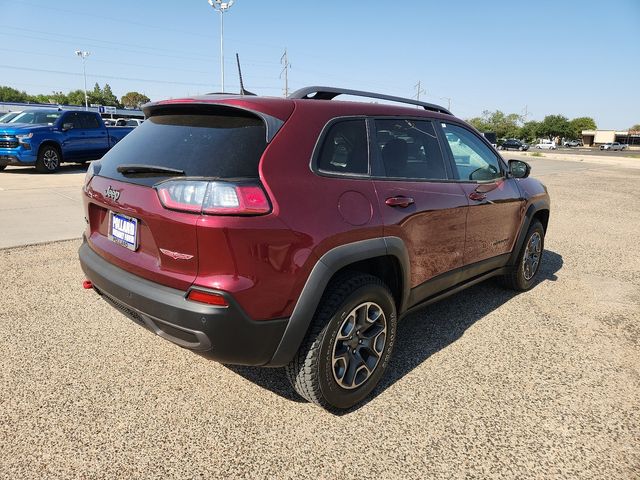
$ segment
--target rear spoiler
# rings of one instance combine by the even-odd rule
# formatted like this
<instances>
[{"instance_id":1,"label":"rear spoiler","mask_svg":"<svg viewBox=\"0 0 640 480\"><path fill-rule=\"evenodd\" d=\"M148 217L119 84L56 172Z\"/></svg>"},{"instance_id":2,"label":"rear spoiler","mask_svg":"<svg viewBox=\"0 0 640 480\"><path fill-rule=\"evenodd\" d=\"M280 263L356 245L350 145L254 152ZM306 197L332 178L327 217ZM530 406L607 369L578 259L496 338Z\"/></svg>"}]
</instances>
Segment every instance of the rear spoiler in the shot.
<instances>
[{"instance_id":1,"label":"rear spoiler","mask_svg":"<svg viewBox=\"0 0 640 480\"><path fill-rule=\"evenodd\" d=\"M285 122L284 121L270 115L254 110L247 108L229 104L187 99L176 101L165 101L148 103L142 106L142 110L146 118L159 115L184 113L185 114L211 113L216 110L220 113L227 114L231 114L235 111L243 112L245 116L248 115L254 116L260 119L264 122L266 129L266 142L270 143L273 138ZM220 96L215 100L237 99L237 96L230 96L226 94Z\"/></svg>"}]
</instances>

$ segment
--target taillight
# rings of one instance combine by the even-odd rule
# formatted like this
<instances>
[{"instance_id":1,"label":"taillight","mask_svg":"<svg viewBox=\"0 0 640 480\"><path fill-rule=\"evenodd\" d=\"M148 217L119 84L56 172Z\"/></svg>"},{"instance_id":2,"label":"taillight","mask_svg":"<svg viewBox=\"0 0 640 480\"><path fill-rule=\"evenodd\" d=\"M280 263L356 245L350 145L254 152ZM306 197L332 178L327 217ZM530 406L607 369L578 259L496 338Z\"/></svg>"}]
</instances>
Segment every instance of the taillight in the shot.
<instances>
[{"instance_id":1,"label":"taillight","mask_svg":"<svg viewBox=\"0 0 640 480\"><path fill-rule=\"evenodd\" d=\"M83 187L83 191L84 189L85 193L89 183L93 177L93 176L97 175L100 170L100 164L99 160L96 160L88 164L87 171L85 177Z\"/></svg>"},{"instance_id":2,"label":"taillight","mask_svg":"<svg viewBox=\"0 0 640 480\"><path fill-rule=\"evenodd\" d=\"M226 300L222 295L216 293L203 291L199 290L191 290L187 297L189 300L216 306L225 307L229 306Z\"/></svg>"},{"instance_id":3,"label":"taillight","mask_svg":"<svg viewBox=\"0 0 640 480\"><path fill-rule=\"evenodd\" d=\"M219 181L181 180L170 180L156 185L157 194L163 206L168 209L181 211L219 215L257 215L270 213L270 204L264 191L259 184L251 183L238 183Z\"/></svg>"}]
</instances>

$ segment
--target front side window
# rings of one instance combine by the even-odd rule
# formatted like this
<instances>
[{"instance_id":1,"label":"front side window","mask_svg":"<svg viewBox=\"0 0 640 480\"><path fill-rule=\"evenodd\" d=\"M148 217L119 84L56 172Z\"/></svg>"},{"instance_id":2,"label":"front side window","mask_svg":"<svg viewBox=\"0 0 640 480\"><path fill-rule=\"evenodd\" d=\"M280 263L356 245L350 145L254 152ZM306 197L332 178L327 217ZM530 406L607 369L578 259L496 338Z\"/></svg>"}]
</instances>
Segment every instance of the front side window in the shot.
<instances>
[{"instance_id":1,"label":"front side window","mask_svg":"<svg viewBox=\"0 0 640 480\"><path fill-rule=\"evenodd\" d=\"M365 119L340 120L331 126L324 137L323 142L318 155L317 166L320 171L343 174L369 174L367 133Z\"/></svg>"},{"instance_id":2,"label":"front side window","mask_svg":"<svg viewBox=\"0 0 640 480\"><path fill-rule=\"evenodd\" d=\"M447 176L444 160L434 128L430 121L402 119L375 120L376 141L379 157L382 161L386 177L425 180L446 180Z\"/></svg>"},{"instance_id":3,"label":"front side window","mask_svg":"<svg viewBox=\"0 0 640 480\"><path fill-rule=\"evenodd\" d=\"M469 181L489 181L502 177L502 174L498 157L494 153L482 140L469 130L453 124L442 123L443 130L447 139L448 144L454 159L456 167L460 180Z\"/></svg>"}]
</instances>

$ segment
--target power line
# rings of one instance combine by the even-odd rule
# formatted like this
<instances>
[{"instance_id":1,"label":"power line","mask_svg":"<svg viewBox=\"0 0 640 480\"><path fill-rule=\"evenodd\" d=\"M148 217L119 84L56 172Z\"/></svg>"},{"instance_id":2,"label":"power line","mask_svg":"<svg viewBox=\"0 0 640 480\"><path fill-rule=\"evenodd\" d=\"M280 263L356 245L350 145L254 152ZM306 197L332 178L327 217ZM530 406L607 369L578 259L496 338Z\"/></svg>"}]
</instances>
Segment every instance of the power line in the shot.
<instances>
[{"instance_id":1,"label":"power line","mask_svg":"<svg viewBox=\"0 0 640 480\"><path fill-rule=\"evenodd\" d=\"M114 76L106 75L92 74L91 77L95 78L115 80L123 80L150 83L193 86L210 87L210 83L182 82L163 80L139 78ZM3 68L11 70L19 70L36 72L57 74L77 77L83 75L80 73L74 73L62 71L45 69L40 69L0 64L0 68ZM278 87L264 86L255 86L251 88L256 88L266 90L278 90Z\"/></svg>"},{"instance_id":2,"label":"power line","mask_svg":"<svg viewBox=\"0 0 640 480\"><path fill-rule=\"evenodd\" d=\"M285 99L289 95L288 78L288 71L291 67L290 62L289 64L287 53L286 47L284 53L281 58L281 64L284 66L280 74L280 79L284 73L284 87L283 91Z\"/></svg>"},{"instance_id":3,"label":"power line","mask_svg":"<svg viewBox=\"0 0 640 480\"><path fill-rule=\"evenodd\" d=\"M426 90L422 89L421 86L421 82L420 79L414 87L415 89L416 87L416 94L412 97L414 98L418 101L420 101L420 96L421 94L425 94L426 96Z\"/></svg>"}]
</instances>

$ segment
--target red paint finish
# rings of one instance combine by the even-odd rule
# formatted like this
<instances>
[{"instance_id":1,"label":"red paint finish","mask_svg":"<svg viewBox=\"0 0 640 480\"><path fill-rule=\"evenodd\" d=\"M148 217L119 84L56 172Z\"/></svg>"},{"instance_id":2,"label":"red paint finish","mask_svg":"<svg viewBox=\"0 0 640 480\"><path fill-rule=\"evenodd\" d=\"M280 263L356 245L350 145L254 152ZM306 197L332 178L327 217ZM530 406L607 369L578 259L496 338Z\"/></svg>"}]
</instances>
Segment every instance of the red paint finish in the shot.
<instances>
[{"instance_id":1,"label":"red paint finish","mask_svg":"<svg viewBox=\"0 0 640 480\"><path fill-rule=\"evenodd\" d=\"M524 214L523 207L524 203L517 185L517 180L510 178L506 179L502 178L493 182L481 183L459 183L462 189L469 198L470 205L467 220L466 243L464 255L464 264L470 264L512 251Z\"/></svg>"},{"instance_id":2,"label":"red paint finish","mask_svg":"<svg viewBox=\"0 0 640 480\"><path fill-rule=\"evenodd\" d=\"M147 187L117 181L94 175L83 198L89 224L85 233L89 244L92 249L115 265L139 276L173 288L185 290L193 283L198 271L198 255L196 229L197 215L167 210L162 206L154 189ZM110 211L125 214L138 220L139 247L136 251L132 251L108 239ZM190 259L175 259L161 253L159 248L194 256ZM109 187L121 193L117 202L105 196L105 192Z\"/></svg>"},{"instance_id":3,"label":"red paint finish","mask_svg":"<svg viewBox=\"0 0 640 480\"><path fill-rule=\"evenodd\" d=\"M190 103L220 103L265 113L285 122L263 153L259 168L259 179L271 205L269 214L254 216L225 216L171 211L162 206L154 188L115 181L96 175L85 189L84 202L88 223L86 237L92 249L113 264L143 278L187 292L192 286L221 290L229 293L251 319L259 320L289 317L311 271L321 256L336 246L385 235L403 238L409 252L411 288L438 275L467 264L509 251L512 247L525 207L515 179L487 184L444 182L376 181L366 178L324 177L315 173L309 168L313 151L323 127L333 118L352 115L390 115L421 116L443 120L451 117L431 112L389 105L331 101L271 99L252 97L237 97L220 100L211 97L167 101L160 104ZM109 210L139 219L139 248L133 252L108 239ZM536 191L537 182L524 179L519 185L533 197L544 194ZM121 192L117 202L105 196L108 187ZM387 199L401 197L412 201L392 201L395 205L386 204Z\"/></svg>"},{"instance_id":4,"label":"red paint finish","mask_svg":"<svg viewBox=\"0 0 640 480\"><path fill-rule=\"evenodd\" d=\"M465 229L468 201L464 192L458 183L438 182L389 181L375 181L375 187L379 195L384 223L384 234L388 236L396 236L403 239L407 247L411 264L411 288L416 286L440 274L462 266L465 241ZM387 205L385 198L404 197L412 198L415 202L405 207Z\"/></svg>"}]
</instances>

